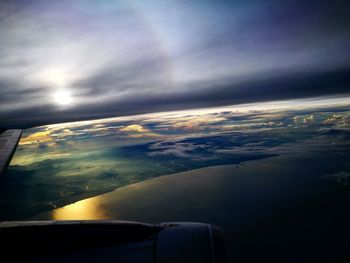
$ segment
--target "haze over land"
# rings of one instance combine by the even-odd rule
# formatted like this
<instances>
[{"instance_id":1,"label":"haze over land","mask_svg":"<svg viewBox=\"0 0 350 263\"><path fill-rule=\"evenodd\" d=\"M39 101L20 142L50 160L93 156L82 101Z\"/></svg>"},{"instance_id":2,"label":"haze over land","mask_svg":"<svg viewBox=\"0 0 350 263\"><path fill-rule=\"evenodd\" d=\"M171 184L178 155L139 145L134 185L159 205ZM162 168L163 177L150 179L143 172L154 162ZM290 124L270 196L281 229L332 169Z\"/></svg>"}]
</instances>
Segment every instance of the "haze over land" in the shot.
<instances>
[{"instance_id":1,"label":"haze over land","mask_svg":"<svg viewBox=\"0 0 350 263\"><path fill-rule=\"evenodd\" d=\"M275 156L296 156L308 154L316 159L325 154L330 155L329 165L320 163L318 180L325 180L345 188L350 180L348 162L344 161L349 157L350 101L348 97L343 99L282 101L278 102L162 113L42 126L25 130L15 155L0 187L1 215L2 219L24 219L42 212L69 204L82 199L111 191L117 188L158 176L172 174L204 167L228 164L235 164Z\"/></svg>"}]
</instances>

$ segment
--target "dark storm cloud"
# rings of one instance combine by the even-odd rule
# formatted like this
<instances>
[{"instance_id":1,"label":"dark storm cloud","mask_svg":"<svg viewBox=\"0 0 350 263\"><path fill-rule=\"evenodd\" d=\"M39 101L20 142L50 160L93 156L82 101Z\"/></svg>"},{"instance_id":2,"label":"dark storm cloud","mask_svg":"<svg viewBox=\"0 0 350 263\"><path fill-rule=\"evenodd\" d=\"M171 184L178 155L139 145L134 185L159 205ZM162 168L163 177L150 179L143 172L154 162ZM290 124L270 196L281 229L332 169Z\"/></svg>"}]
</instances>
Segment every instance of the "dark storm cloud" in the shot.
<instances>
[{"instance_id":1,"label":"dark storm cloud","mask_svg":"<svg viewBox=\"0 0 350 263\"><path fill-rule=\"evenodd\" d=\"M167 110L212 106L329 95L349 94L350 50L350 33L348 29L350 22L350 4L346 1L190 1L103 1L66 1L57 2L35 1L3 1L0 6L0 127L19 127L75 120ZM59 105L52 95L62 90L67 91L73 96L71 105Z\"/></svg>"}]
</instances>

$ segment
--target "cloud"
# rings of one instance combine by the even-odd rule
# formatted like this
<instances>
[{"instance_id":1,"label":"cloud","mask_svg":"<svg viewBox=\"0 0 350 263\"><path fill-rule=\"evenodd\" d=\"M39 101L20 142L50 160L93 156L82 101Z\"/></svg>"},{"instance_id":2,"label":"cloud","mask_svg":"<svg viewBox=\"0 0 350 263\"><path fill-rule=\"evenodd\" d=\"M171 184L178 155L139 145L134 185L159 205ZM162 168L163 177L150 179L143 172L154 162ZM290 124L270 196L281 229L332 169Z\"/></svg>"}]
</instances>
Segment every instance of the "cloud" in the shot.
<instances>
[{"instance_id":1,"label":"cloud","mask_svg":"<svg viewBox=\"0 0 350 263\"><path fill-rule=\"evenodd\" d=\"M295 124L310 124L314 122L314 115L310 114L312 115L298 115L293 117L293 120Z\"/></svg>"},{"instance_id":2,"label":"cloud","mask_svg":"<svg viewBox=\"0 0 350 263\"><path fill-rule=\"evenodd\" d=\"M120 131L125 132L149 132L149 130L138 124L131 124L133 125L129 125L124 127L120 129Z\"/></svg>"},{"instance_id":3,"label":"cloud","mask_svg":"<svg viewBox=\"0 0 350 263\"><path fill-rule=\"evenodd\" d=\"M346 171L341 171L333 174L325 175L321 176L321 178L323 178L335 183L339 185L345 186L349 186L350 184L350 173Z\"/></svg>"},{"instance_id":4,"label":"cloud","mask_svg":"<svg viewBox=\"0 0 350 263\"><path fill-rule=\"evenodd\" d=\"M121 135L126 137L127 138L135 138L160 137L160 134L158 134L149 129L146 128L141 125L137 124L131 124L119 129L120 133L121 132L123 133Z\"/></svg>"},{"instance_id":5,"label":"cloud","mask_svg":"<svg viewBox=\"0 0 350 263\"><path fill-rule=\"evenodd\" d=\"M348 112L344 113L341 113L333 114L326 119L323 123L329 125L333 125L338 127L339 128L349 128L350 126L350 113Z\"/></svg>"},{"instance_id":6,"label":"cloud","mask_svg":"<svg viewBox=\"0 0 350 263\"><path fill-rule=\"evenodd\" d=\"M202 150L208 147L204 144L197 144L178 141L179 142L164 141L166 142L161 142L155 143L150 145L149 150L148 156L155 156L168 155L180 158L191 158L195 160L199 158L201 154L198 154L198 150Z\"/></svg>"},{"instance_id":7,"label":"cloud","mask_svg":"<svg viewBox=\"0 0 350 263\"><path fill-rule=\"evenodd\" d=\"M29 145L34 144L49 143L53 141L52 137L49 135L51 135L51 131L37 131L39 132L35 132L27 136L22 137L19 143L19 145Z\"/></svg>"},{"instance_id":8,"label":"cloud","mask_svg":"<svg viewBox=\"0 0 350 263\"><path fill-rule=\"evenodd\" d=\"M349 93L350 75L350 34L348 29L350 4L346 1L301 1L288 0L277 4L273 1L253 1L249 3L214 1L184 3L183 1L140 1L136 2L122 1L70 1L48 2L40 1L2 1L0 16L1 47L0 52L0 127L21 127L77 120L200 107L215 106ZM61 89L69 90L75 103L67 107L57 107L51 95Z\"/></svg>"}]
</instances>

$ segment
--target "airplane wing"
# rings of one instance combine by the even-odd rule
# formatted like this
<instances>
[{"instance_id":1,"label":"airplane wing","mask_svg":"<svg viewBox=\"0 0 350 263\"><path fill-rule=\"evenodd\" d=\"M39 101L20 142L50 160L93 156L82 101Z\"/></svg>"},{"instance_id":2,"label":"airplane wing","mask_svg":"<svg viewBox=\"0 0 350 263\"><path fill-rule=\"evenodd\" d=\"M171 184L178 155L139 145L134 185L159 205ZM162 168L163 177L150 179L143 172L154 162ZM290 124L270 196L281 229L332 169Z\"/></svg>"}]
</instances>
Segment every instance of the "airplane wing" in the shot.
<instances>
[{"instance_id":1,"label":"airplane wing","mask_svg":"<svg viewBox=\"0 0 350 263\"><path fill-rule=\"evenodd\" d=\"M10 130L7 130L1 134L0 135L0 176L2 173L6 168L10 162L16 149L17 145L22 134L22 130L18 129L14 129Z\"/></svg>"}]
</instances>

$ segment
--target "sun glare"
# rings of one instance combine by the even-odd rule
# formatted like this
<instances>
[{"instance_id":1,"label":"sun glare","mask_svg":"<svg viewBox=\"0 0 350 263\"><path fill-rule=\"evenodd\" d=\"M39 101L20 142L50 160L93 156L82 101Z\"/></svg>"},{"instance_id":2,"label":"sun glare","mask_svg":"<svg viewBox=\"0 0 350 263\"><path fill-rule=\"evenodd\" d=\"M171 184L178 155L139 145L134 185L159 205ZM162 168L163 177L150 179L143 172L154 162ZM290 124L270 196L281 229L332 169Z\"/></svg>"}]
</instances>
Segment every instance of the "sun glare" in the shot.
<instances>
[{"instance_id":1,"label":"sun glare","mask_svg":"<svg viewBox=\"0 0 350 263\"><path fill-rule=\"evenodd\" d=\"M71 93L65 90L61 90L56 92L53 94L53 99L56 104L63 106L67 106L71 104L72 104L73 99L72 98Z\"/></svg>"}]
</instances>

